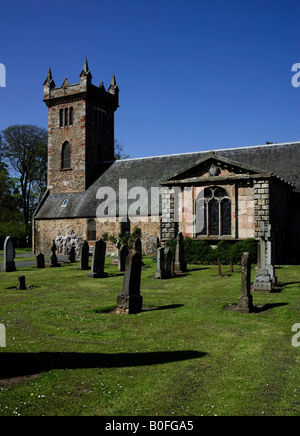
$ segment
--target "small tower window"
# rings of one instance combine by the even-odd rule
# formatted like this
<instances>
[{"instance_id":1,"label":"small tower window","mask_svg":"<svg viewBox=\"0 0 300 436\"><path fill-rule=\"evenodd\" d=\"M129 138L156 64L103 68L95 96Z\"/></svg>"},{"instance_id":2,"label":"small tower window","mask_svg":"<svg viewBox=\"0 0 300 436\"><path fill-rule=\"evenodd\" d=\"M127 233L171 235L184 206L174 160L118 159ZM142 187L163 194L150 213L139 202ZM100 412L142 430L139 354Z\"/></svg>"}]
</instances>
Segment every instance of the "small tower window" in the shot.
<instances>
[{"instance_id":1,"label":"small tower window","mask_svg":"<svg viewBox=\"0 0 300 436\"><path fill-rule=\"evenodd\" d=\"M74 115L73 107L70 107L69 116L69 122L70 126L73 125L73 121Z\"/></svg>"},{"instance_id":2,"label":"small tower window","mask_svg":"<svg viewBox=\"0 0 300 436\"><path fill-rule=\"evenodd\" d=\"M62 127L63 127L64 123L64 113L63 109L60 109L59 114L59 126Z\"/></svg>"},{"instance_id":3,"label":"small tower window","mask_svg":"<svg viewBox=\"0 0 300 436\"><path fill-rule=\"evenodd\" d=\"M62 147L61 162L61 169L67 169L71 168L71 151L69 142L66 141L63 145Z\"/></svg>"},{"instance_id":4,"label":"small tower window","mask_svg":"<svg viewBox=\"0 0 300 436\"><path fill-rule=\"evenodd\" d=\"M95 219L89 219L87 222L87 240L94 241L96 240L96 223Z\"/></svg>"},{"instance_id":5,"label":"small tower window","mask_svg":"<svg viewBox=\"0 0 300 436\"><path fill-rule=\"evenodd\" d=\"M65 126L66 126L70 125L68 123L68 108L66 108L65 111Z\"/></svg>"}]
</instances>

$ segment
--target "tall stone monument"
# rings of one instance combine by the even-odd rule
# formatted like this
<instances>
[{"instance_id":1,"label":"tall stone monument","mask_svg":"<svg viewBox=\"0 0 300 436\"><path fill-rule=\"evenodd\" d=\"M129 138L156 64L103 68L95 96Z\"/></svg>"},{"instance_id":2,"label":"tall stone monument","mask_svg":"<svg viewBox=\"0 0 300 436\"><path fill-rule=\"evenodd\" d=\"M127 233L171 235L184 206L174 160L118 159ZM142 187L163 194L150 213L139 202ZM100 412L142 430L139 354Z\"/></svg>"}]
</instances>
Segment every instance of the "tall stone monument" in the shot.
<instances>
[{"instance_id":1,"label":"tall stone monument","mask_svg":"<svg viewBox=\"0 0 300 436\"><path fill-rule=\"evenodd\" d=\"M164 248L160 247L157 250L157 265L155 273L155 278L165 279L166 277L165 263Z\"/></svg>"},{"instance_id":2,"label":"tall stone monument","mask_svg":"<svg viewBox=\"0 0 300 436\"><path fill-rule=\"evenodd\" d=\"M238 310L243 313L251 313L254 307L253 304L253 298L250 291L251 279L251 265L250 254L247 252L243 254L241 262L241 295L239 299L238 306Z\"/></svg>"},{"instance_id":3,"label":"tall stone monument","mask_svg":"<svg viewBox=\"0 0 300 436\"><path fill-rule=\"evenodd\" d=\"M182 232L180 232L177 236L177 240L175 258L175 262L174 266L175 272L186 272L187 270L187 266L185 261L184 252L184 242Z\"/></svg>"},{"instance_id":4,"label":"tall stone monument","mask_svg":"<svg viewBox=\"0 0 300 436\"><path fill-rule=\"evenodd\" d=\"M141 270L141 264L139 254L135 250L127 256L126 261L125 271L123 283L123 288L121 294L117 298L117 307L116 314L133 314L141 312L142 310L143 297L140 294Z\"/></svg>"},{"instance_id":5,"label":"tall stone monument","mask_svg":"<svg viewBox=\"0 0 300 436\"><path fill-rule=\"evenodd\" d=\"M275 268L272 264L272 252L271 225L265 226L263 222L261 225L259 241L260 253L260 268L258 271L253 284L253 290L258 291L271 291L273 286L277 281L275 274ZM267 250L267 258L266 255L266 248Z\"/></svg>"},{"instance_id":6,"label":"tall stone monument","mask_svg":"<svg viewBox=\"0 0 300 436\"><path fill-rule=\"evenodd\" d=\"M15 255L15 251L13 242L12 238L8 236L5 240L4 245L3 263L2 270L4 272L11 272L16 271L15 260L14 262Z\"/></svg>"}]
</instances>

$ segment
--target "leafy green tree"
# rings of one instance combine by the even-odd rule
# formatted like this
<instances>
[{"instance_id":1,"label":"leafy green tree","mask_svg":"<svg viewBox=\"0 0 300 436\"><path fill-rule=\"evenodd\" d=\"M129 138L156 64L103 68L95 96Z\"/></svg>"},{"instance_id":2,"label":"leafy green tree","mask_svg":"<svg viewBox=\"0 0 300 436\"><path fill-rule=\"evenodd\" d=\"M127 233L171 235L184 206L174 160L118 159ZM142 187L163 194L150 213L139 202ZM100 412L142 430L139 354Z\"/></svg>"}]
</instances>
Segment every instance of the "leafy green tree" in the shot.
<instances>
[{"instance_id":1,"label":"leafy green tree","mask_svg":"<svg viewBox=\"0 0 300 436\"><path fill-rule=\"evenodd\" d=\"M15 187L19 193L14 195L20 202L26 234L31 234L31 216L40 196L42 195L46 188L47 166L47 139L48 137L47 130L34 125L13 125L3 130L0 140L0 151L4 160L8 165L14 176Z\"/></svg>"},{"instance_id":2,"label":"leafy green tree","mask_svg":"<svg viewBox=\"0 0 300 436\"><path fill-rule=\"evenodd\" d=\"M7 165L0 161L0 237L4 237L8 235L20 238L23 238L25 235L25 230L19 206L18 200L15 194L16 192L14 182L10 177L8 171Z\"/></svg>"}]
</instances>

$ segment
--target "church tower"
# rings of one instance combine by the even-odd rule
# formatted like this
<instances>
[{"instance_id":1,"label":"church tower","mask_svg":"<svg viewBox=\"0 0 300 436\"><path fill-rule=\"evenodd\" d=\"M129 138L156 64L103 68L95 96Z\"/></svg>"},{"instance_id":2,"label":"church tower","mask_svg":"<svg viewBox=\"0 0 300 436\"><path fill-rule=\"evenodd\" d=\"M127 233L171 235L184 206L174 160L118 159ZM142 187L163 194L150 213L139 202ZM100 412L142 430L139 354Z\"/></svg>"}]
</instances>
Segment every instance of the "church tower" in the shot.
<instances>
[{"instance_id":1,"label":"church tower","mask_svg":"<svg viewBox=\"0 0 300 436\"><path fill-rule=\"evenodd\" d=\"M79 192L88 189L101 174L108 163L114 161L114 113L119 106L119 91L114 74L107 92L102 81L99 87L92 84L92 77L86 58L80 77L79 83L70 84L66 78L60 88L56 88L50 67L44 85L44 101L48 108L48 177L47 186L51 193Z\"/></svg>"}]
</instances>

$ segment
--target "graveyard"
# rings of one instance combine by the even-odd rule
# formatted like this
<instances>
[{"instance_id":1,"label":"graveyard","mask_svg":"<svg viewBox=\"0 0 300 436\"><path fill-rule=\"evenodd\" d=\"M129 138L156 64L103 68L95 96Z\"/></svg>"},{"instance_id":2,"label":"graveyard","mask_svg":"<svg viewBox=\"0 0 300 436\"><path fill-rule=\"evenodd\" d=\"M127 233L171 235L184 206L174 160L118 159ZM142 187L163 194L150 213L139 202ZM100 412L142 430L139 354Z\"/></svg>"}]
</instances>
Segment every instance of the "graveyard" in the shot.
<instances>
[{"instance_id":1,"label":"graveyard","mask_svg":"<svg viewBox=\"0 0 300 436\"><path fill-rule=\"evenodd\" d=\"M299 321L299 298L300 272L298 266L276 265L277 286L272 292L249 290L249 284L253 285L258 271L247 257L231 271L229 265L222 265L222 275L218 274L218 266L189 264L172 272L171 277L159 269L162 253L157 257L128 255L124 272L107 255L98 278L83 268L79 256L72 262L58 260L60 268L51 266L50 252L44 269L35 265L19 267L15 257L15 271L1 272L0 291L0 320L6 327L6 348L1 348L0 415L94 416L299 416L299 349L292 346L292 326ZM141 312L128 314L118 312L119 296L124 310L124 294L131 295L131 290L142 297ZM126 264L130 262L131 272L137 269L141 261L140 277L134 282ZM26 276L26 289L17 289L19 276ZM93 263L89 258L89 269Z\"/></svg>"}]
</instances>

